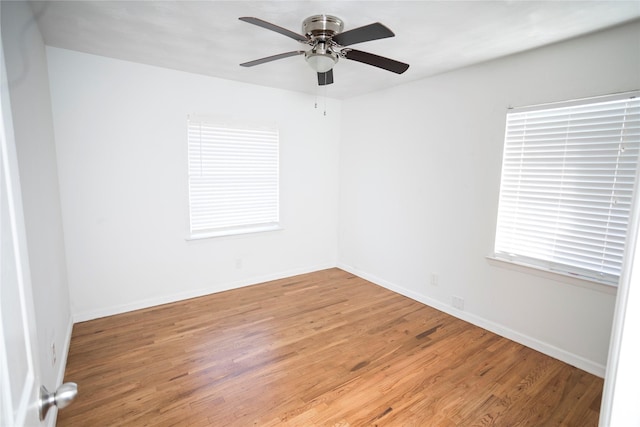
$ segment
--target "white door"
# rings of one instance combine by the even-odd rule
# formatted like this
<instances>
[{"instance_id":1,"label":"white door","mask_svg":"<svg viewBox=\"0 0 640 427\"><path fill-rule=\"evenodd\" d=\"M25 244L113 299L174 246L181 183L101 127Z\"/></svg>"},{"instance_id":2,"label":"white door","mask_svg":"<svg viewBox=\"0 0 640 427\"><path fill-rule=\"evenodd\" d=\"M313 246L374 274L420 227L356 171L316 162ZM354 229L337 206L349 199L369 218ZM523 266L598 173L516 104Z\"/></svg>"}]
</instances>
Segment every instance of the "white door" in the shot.
<instances>
[{"instance_id":1,"label":"white door","mask_svg":"<svg viewBox=\"0 0 640 427\"><path fill-rule=\"evenodd\" d=\"M0 41L0 171L0 367L0 426L41 426L45 424L39 420L39 386L40 382L34 308L33 304L27 252L25 228L17 166L17 157L10 109L4 52Z\"/></svg>"}]
</instances>

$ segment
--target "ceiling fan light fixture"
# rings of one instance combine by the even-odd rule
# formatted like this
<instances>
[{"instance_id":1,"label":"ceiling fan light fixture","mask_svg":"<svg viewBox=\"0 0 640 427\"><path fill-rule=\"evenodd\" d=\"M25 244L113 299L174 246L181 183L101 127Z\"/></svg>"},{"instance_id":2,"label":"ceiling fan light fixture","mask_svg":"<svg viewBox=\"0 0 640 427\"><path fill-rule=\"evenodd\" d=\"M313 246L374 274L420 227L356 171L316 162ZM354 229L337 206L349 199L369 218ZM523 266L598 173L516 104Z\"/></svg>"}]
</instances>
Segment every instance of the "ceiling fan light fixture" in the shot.
<instances>
[{"instance_id":1,"label":"ceiling fan light fixture","mask_svg":"<svg viewBox=\"0 0 640 427\"><path fill-rule=\"evenodd\" d=\"M325 73L332 69L338 60L338 55L329 48L326 43L322 41L318 41L315 45L312 50L305 52L305 59L312 69L319 73Z\"/></svg>"},{"instance_id":2,"label":"ceiling fan light fixture","mask_svg":"<svg viewBox=\"0 0 640 427\"><path fill-rule=\"evenodd\" d=\"M338 56L334 54L328 53L315 53L311 52L306 55L306 62L310 65L312 69L319 73L324 73L330 71L337 62L338 60Z\"/></svg>"}]
</instances>

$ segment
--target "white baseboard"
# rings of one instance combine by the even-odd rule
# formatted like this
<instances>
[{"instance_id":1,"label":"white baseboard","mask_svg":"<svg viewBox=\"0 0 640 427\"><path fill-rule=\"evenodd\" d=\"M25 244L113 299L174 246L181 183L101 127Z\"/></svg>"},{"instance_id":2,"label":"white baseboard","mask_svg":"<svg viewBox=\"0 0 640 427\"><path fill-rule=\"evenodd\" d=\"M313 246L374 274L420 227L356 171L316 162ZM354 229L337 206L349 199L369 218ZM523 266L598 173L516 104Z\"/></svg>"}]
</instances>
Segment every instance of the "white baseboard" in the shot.
<instances>
[{"instance_id":1,"label":"white baseboard","mask_svg":"<svg viewBox=\"0 0 640 427\"><path fill-rule=\"evenodd\" d=\"M465 311L461 311L439 301L417 293L375 276L359 270L349 265L338 263L338 267L373 283L417 301L453 316L533 349L604 379L606 366L587 359L545 342L539 340L505 326Z\"/></svg>"},{"instance_id":2,"label":"white baseboard","mask_svg":"<svg viewBox=\"0 0 640 427\"><path fill-rule=\"evenodd\" d=\"M72 322L76 323L95 319L165 304L202 296L261 283L280 279L330 268L336 267L335 263L331 263L290 270L259 276L252 277L233 282L218 284L214 287L210 287L193 290L185 292L150 298L119 305L74 313Z\"/></svg>"}]
</instances>

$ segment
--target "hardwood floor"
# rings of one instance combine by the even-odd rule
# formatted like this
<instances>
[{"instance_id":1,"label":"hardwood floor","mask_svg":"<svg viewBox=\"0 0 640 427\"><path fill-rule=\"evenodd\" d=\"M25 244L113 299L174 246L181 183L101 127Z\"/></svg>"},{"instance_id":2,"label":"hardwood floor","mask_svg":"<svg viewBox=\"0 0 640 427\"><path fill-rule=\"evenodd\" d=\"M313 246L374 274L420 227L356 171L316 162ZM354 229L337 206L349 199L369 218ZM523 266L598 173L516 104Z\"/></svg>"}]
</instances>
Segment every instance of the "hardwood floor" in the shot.
<instances>
[{"instance_id":1,"label":"hardwood floor","mask_svg":"<svg viewBox=\"0 0 640 427\"><path fill-rule=\"evenodd\" d=\"M58 426L174 426L371 426L597 426L603 380L542 354L337 269L331 269L74 325L65 380L79 383L78 399L58 414Z\"/></svg>"}]
</instances>

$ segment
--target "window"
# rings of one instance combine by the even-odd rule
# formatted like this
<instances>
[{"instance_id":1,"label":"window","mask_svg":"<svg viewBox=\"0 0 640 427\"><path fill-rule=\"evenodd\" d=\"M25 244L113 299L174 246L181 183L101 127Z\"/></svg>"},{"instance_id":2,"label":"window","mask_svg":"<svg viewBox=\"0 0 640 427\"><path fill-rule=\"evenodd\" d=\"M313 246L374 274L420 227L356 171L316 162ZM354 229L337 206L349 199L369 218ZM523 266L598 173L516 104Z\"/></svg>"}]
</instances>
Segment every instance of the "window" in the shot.
<instances>
[{"instance_id":1,"label":"window","mask_svg":"<svg viewBox=\"0 0 640 427\"><path fill-rule=\"evenodd\" d=\"M188 164L190 233L192 238L206 237L262 231L277 229L279 221L279 135L277 129L254 126L239 126L211 122L191 116L188 121Z\"/></svg>"},{"instance_id":2,"label":"window","mask_svg":"<svg viewBox=\"0 0 640 427\"><path fill-rule=\"evenodd\" d=\"M613 285L617 284L621 269L634 192L640 145L640 100L635 93L512 110L507 115L501 185L495 244L495 257Z\"/></svg>"}]
</instances>

